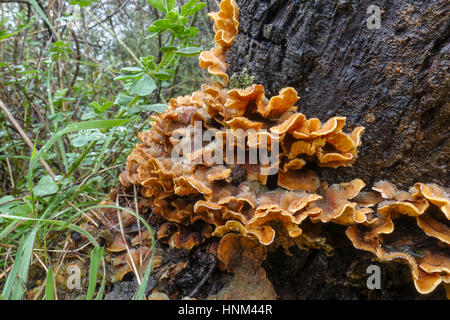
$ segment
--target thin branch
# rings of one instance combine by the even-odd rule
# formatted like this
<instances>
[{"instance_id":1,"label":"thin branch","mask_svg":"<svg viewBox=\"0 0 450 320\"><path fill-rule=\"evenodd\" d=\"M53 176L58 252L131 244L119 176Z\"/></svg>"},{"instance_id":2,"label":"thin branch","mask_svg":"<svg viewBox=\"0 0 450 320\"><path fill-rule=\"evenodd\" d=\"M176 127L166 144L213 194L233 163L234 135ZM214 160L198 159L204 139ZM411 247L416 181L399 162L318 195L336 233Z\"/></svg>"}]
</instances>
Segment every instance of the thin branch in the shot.
<instances>
[{"instance_id":1,"label":"thin branch","mask_svg":"<svg viewBox=\"0 0 450 320\"><path fill-rule=\"evenodd\" d=\"M0 107L5 113L8 118L22 137L25 142L32 150L34 149L34 145L22 128L20 125L13 116L1 99L0 102ZM53 179L56 176L46 161L42 158L39 159L45 169ZM36 152L38 151L37 149Z\"/></svg>"},{"instance_id":2,"label":"thin branch","mask_svg":"<svg viewBox=\"0 0 450 320\"><path fill-rule=\"evenodd\" d=\"M188 296L188 297L192 297L197 294L198 291L206 281L211 275L215 268L217 263L216 257L215 256L211 254L210 256L213 261L211 264L209 269L207 273L203 278L201 281Z\"/></svg>"},{"instance_id":3,"label":"thin branch","mask_svg":"<svg viewBox=\"0 0 450 320\"><path fill-rule=\"evenodd\" d=\"M112 17L120 11L130 0L127 0L121 4L115 11L107 16L107 17L91 26L90 26L86 29L90 30L98 25L103 23Z\"/></svg>"}]
</instances>

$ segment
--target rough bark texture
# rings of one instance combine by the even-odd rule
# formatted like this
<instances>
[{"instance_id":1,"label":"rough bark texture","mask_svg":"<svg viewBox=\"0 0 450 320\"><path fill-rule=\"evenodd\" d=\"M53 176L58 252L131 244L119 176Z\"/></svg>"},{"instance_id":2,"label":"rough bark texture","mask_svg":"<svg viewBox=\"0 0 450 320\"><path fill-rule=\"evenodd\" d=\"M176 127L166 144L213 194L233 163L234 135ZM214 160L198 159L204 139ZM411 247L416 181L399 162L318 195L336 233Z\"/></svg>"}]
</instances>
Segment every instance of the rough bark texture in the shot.
<instances>
[{"instance_id":1,"label":"rough bark texture","mask_svg":"<svg viewBox=\"0 0 450 320\"><path fill-rule=\"evenodd\" d=\"M447 170L449 159L448 127L450 122L449 82L450 56L450 4L445 0L414 1L408 0L351 1L309 0L237 0L240 10L240 26L239 33L227 57L230 67L230 75L247 67L256 82L264 85L269 95L275 95L282 87L293 86L299 93L299 111L310 117L317 117L323 121L335 115L346 116L349 129L359 124L366 128L358 159L352 167L335 170L323 170L323 177L331 182L347 181L354 178L362 178L368 185L383 178L406 188L419 181L450 185ZM374 3L381 8L381 29L368 29L366 22L368 17L367 8Z\"/></svg>"},{"instance_id":2,"label":"rough bark texture","mask_svg":"<svg viewBox=\"0 0 450 320\"><path fill-rule=\"evenodd\" d=\"M358 159L352 167L321 170L322 179L335 183L361 177L369 187L377 180L386 179L405 189L418 181L449 185L448 167L450 148L448 140L450 117L449 89L450 47L450 4L445 0L412 1L408 0L363 0L359 1L339 0L237 0L240 10L240 31L226 57L230 67L229 74L238 73L246 67L257 83L264 84L268 96L276 94L282 87L293 86L300 95L299 110L309 117L318 117L322 122L335 115L347 116L347 128L361 125L366 127ZM344 234L344 229L326 226L331 243L336 249L335 256L327 257L324 252L314 250L308 253L295 249L292 256L285 255L281 249L271 253L265 263L265 268L280 298L290 299L327 298L345 299L364 298L445 298L445 289L441 286L430 295L422 296L415 291L407 266L399 263L380 264L382 273L382 290L369 291L364 284L368 276L365 271L373 256L353 248ZM369 29L366 24L368 16L367 9L372 3L381 7L381 29Z\"/></svg>"}]
</instances>

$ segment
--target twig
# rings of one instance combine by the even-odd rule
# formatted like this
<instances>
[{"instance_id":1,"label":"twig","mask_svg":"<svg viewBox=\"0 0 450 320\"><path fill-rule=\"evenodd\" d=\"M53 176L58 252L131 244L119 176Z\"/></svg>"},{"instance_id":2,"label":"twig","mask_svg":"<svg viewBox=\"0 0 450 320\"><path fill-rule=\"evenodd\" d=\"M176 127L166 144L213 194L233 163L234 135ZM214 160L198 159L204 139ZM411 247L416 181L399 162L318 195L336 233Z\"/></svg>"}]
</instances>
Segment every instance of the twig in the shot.
<instances>
[{"instance_id":1,"label":"twig","mask_svg":"<svg viewBox=\"0 0 450 320\"><path fill-rule=\"evenodd\" d=\"M72 30L70 31L75 43L76 49L76 64L75 71L73 75L72 80L69 86L69 91L68 89L65 96L68 97L70 92L72 92L73 88L74 85L78 76L80 64L81 55L80 50L79 42L75 32Z\"/></svg>"},{"instance_id":2,"label":"twig","mask_svg":"<svg viewBox=\"0 0 450 320\"><path fill-rule=\"evenodd\" d=\"M212 257L213 261L211 264L209 269L207 273L200 282L188 296L188 297L192 297L197 294L198 291L206 281L211 275L214 270L216 266L217 261L215 256L211 254L210 257Z\"/></svg>"},{"instance_id":3,"label":"twig","mask_svg":"<svg viewBox=\"0 0 450 320\"><path fill-rule=\"evenodd\" d=\"M142 284L141 283L141 278L132 255L125 236L124 228L120 212L119 211L121 210L116 210L117 216L119 223L121 235L126 247L126 250L131 261L131 264L127 261L132 270L135 274L138 285ZM116 206L120 207L119 202L119 195L117 195L116 198Z\"/></svg>"},{"instance_id":4,"label":"twig","mask_svg":"<svg viewBox=\"0 0 450 320\"><path fill-rule=\"evenodd\" d=\"M10 177L11 181L11 185L13 190L15 189L15 185L14 178L11 167L9 160L9 158L6 158L7 167L8 169L8 173Z\"/></svg>"},{"instance_id":5,"label":"twig","mask_svg":"<svg viewBox=\"0 0 450 320\"><path fill-rule=\"evenodd\" d=\"M2 279L10 270L13 266L14 265L10 265L7 269L0 274L0 279Z\"/></svg>"},{"instance_id":6,"label":"twig","mask_svg":"<svg viewBox=\"0 0 450 320\"><path fill-rule=\"evenodd\" d=\"M110 14L105 18L103 20L99 21L93 25L88 27L87 30L89 30L106 21L119 12L129 1L130 0L127 0L121 4L114 12Z\"/></svg>"},{"instance_id":7,"label":"twig","mask_svg":"<svg viewBox=\"0 0 450 320\"><path fill-rule=\"evenodd\" d=\"M34 145L32 142L23 130L20 125L16 120L3 102L4 101L0 100L0 107L5 113L8 118L22 137L25 142L32 150L34 149ZM55 178L55 174L50 167L46 161L42 158L39 159L45 169L49 174L52 178ZM37 149L36 152L38 151Z\"/></svg>"}]
</instances>

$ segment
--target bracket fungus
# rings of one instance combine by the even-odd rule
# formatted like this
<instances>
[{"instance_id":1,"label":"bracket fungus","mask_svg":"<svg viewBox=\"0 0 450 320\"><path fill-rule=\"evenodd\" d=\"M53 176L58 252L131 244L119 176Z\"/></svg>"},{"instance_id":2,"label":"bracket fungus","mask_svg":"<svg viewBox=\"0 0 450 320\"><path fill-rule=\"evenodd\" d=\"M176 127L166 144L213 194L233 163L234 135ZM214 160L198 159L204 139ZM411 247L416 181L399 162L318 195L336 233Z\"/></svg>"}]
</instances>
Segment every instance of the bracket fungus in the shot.
<instances>
[{"instance_id":1,"label":"bracket fungus","mask_svg":"<svg viewBox=\"0 0 450 320\"><path fill-rule=\"evenodd\" d=\"M410 267L412 277L417 291L423 294L431 293L441 282L450 283L450 254L449 239L450 231L447 207L449 200L449 191L434 184L416 183L408 192L400 191L393 185L386 181L378 181L372 189L379 193L378 201L365 201L373 211L374 217L361 223L349 226L346 233L356 248L371 252L383 261L390 261L398 259L405 261ZM364 201L363 196L356 201Z\"/></svg>"},{"instance_id":2,"label":"bracket fungus","mask_svg":"<svg viewBox=\"0 0 450 320\"><path fill-rule=\"evenodd\" d=\"M213 28L215 32L215 47L208 51L205 51L200 54L200 66L205 69L208 69L208 72L214 75L217 75L223 78L225 83L228 83L228 76L226 73L228 66L225 61L225 54L231 46L238 32L239 22L239 10L235 0L223 0L220 4L220 8L219 12L215 12L209 13L209 17L215 22Z\"/></svg>"},{"instance_id":3,"label":"bracket fungus","mask_svg":"<svg viewBox=\"0 0 450 320\"><path fill-rule=\"evenodd\" d=\"M449 260L450 220L449 190L432 184L417 183L408 192L400 191L389 182L381 181L375 184L372 191L361 191L366 184L359 179L332 185L320 180L320 167L350 166L356 160L364 127L357 126L349 133L344 132L346 117L336 116L323 123L298 112L295 105L299 99L295 88L282 88L277 96L266 98L263 85L255 84L243 89L230 89L226 87L228 79L225 55L238 31L239 10L234 0L223 0L220 4L220 11L209 15L214 22L215 48L200 54L200 66L225 79L224 83L205 84L191 95L170 99L168 110L154 116L151 131L138 133L139 142L128 157L125 170L120 174L120 182L123 188L137 187L148 208L165 221L158 230L158 239L176 248L192 249L211 237L221 238L216 253L224 269L231 271L236 269L236 259L261 260L265 257L265 246L292 246L322 248L331 254L333 250L315 227L329 222L347 226L346 234L356 248L371 252L383 261L402 260L409 264L416 289L421 293L430 293L441 282L450 283ZM108 248L112 252L126 250L127 239L113 238Z\"/></svg>"}]
</instances>

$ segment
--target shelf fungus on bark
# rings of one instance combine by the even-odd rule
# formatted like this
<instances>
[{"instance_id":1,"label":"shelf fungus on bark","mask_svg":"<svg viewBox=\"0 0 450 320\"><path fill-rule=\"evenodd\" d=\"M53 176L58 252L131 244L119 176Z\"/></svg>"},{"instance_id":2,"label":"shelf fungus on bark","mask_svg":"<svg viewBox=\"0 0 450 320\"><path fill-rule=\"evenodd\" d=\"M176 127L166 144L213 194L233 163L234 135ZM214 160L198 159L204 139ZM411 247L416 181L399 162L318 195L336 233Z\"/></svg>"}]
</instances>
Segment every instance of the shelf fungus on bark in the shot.
<instances>
[{"instance_id":1,"label":"shelf fungus on bark","mask_svg":"<svg viewBox=\"0 0 450 320\"><path fill-rule=\"evenodd\" d=\"M431 184L416 183L408 192L400 191L393 185L386 181L378 181L373 188L381 197L368 194L356 198L356 201L360 201L372 208L375 217L362 223L349 226L346 233L356 248L372 252L382 261L403 260L410 266L411 274L418 292L425 294L432 292L441 282L450 283L450 258L449 237L450 233L449 222L446 212L449 199L447 191L437 185Z\"/></svg>"}]
</instances>

